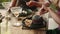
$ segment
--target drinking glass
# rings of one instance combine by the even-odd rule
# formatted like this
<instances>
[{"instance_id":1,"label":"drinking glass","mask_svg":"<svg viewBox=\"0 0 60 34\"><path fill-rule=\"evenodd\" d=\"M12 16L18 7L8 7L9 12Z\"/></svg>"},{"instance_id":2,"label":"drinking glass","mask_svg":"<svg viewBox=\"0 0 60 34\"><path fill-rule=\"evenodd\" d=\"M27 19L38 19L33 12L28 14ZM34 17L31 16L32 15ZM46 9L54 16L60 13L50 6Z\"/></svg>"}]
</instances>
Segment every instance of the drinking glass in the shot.
<instances>
[{"instance_id":1,"label":"drinking glass","mask_svg":"<svg viewBox=\"0 0 60 34\"><path fill-rule=\"evenodd\" d=\"M6 11L6 13L7 13L8 10L11 4L11 2L3 2L2 5ZM6 25L4 34L8 34L10 32L8 26L9 22L8 24L9 20L7 19L5 19L6 21ZM7 14L5 16L5 18L7 17L10 18L8 16L10 15ZM3 33L3 32L2 31L2 33Z\"/></svg>"},{"instance_id":2,"label":"drinking glass","mask_svg":"<svg viewBox=\"0 0 60 34\"><path fill-rule=\"evenodd\" d=\"M19 15L22 11L22 8L20 7L13 7L12 6L11 11L14 15L15 16L14 19L12 18L13 21L10 22L14 22L11 24L14 26L18 26L23 25L20 23L22 23L21 19L20 21L17 20Z\"/></svg>"},{"instance_id":3,"label":"drinking glass","mask_svg":"<svg viewBox=\"0 0 60 34\"><path fill-rule=\"evenodd\" d=\"M20 7L13 7L12 6L11 11L14 15L16 17L17 17L20 15L18 14L22 12L22 8Z\"/></svg>"},{"instance_id":4,"label":"drinking glass","mask_svg":"<svg viewBox=\"0 0 60 34\"><path fill-rule=\"evenodd\" d=\"M2 5L5 9L8 9L10 7L11 3L12 2L3 2Z\"/></svg>"}]
</instances>

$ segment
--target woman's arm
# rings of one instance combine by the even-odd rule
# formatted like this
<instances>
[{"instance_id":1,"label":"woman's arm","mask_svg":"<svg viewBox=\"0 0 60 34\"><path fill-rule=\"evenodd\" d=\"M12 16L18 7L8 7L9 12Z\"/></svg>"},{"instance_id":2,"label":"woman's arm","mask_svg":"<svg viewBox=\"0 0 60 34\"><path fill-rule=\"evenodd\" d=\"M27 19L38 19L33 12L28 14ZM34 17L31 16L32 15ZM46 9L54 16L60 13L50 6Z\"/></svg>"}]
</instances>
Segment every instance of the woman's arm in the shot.
<instances>
[{"instance_id":1,"label":"woman's arm","mask_svg":"<svg viewBox=\"0 0 60 34\"><path fill-rule=\"evenodd\" d=\"M53 19L60 25L60 15L57 15L59 14L55 12L50 8L48 8L50 14Z\"/></svg>"},{"instance_id":2,"label":"woman's arm","mask_svg":"<svg viewBox=\"0 0 60 34\"><path fill-rule=\"evenodd\" d=\"M15 6L17 1L18 0L12 0L12 4L11 4L10 8Z\"/></svg>"},{"instance_id":3,"label":"woman's arm","mask_svg":"<svg viewBox=\"0 0 60 34\"><path fill-rule=\"evenodd\" d=\"M41 7L42 5L42 3L34 1L29 1L31 2L27 2L26 5L32 7L30 6L34 6Z\"/></svg>"}]
</instances>

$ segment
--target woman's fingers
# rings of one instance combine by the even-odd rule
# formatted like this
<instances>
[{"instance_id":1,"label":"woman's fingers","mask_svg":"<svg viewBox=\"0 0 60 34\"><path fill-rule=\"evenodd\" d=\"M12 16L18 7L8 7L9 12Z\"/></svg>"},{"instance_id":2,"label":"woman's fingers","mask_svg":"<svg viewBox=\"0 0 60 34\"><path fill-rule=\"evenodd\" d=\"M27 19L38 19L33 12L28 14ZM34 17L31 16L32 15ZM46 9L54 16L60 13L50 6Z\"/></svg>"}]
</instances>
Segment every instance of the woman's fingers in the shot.
<instances>
[{"instance_id":1,"label":"woman's fingers","mask_svg":"<svg viewBox=\"0 0 60 34\"><path fill-rule=\"evenodd\" d=\"M32 6L33 6L37 3L34 1L29 1L31 2L27 2L26 5L31 7Z\"/></svg>"},{"instance_id":2,"label":"woman's fingers","mask_svg":"<svg viewBox=\"0 0 60 34\"><path fill-rule=\"evenodd\" d=\"M47 7L43 7L40 12L40 15L47 13L48 11Z\"/></svg>"}]
</instances>

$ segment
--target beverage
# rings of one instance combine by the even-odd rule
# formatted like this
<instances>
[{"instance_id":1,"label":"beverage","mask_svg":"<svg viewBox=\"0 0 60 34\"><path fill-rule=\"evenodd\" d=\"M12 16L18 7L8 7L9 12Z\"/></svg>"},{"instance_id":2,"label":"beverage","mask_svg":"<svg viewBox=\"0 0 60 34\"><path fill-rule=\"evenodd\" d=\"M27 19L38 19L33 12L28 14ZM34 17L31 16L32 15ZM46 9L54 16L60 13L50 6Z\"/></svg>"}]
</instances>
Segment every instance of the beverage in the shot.
<instances>
[{"instance_id":1,"label":"beverage","mask_svg":"<svg viewBox=\"0 0 60 34\"><path fill-rule=\"evenodd\" d=\"M14 12L14 16L17 17L19 16L19 12Z\"/></svg>"},{"instance_id":2,"label":"beverage","mask_svg":"<svg viewBox=\"0 0 60 34\"><path fill-rule=\"evenodd\" d=\"M5 9L8 9L10 7L10 3L12 2L3 2L2 4Z\"/></svg>"},{"instance_id":3,"label":"beverage","mask_svg":"<svg viewBox=\"0 0 60 34\"><path fill-rule=\"evenodd\" d=\"M12 6L11 11L14 15L16 17L18 17L21 12L22 14L22 8L20 7L13 7Z\"/></svg>"}]
</instances>

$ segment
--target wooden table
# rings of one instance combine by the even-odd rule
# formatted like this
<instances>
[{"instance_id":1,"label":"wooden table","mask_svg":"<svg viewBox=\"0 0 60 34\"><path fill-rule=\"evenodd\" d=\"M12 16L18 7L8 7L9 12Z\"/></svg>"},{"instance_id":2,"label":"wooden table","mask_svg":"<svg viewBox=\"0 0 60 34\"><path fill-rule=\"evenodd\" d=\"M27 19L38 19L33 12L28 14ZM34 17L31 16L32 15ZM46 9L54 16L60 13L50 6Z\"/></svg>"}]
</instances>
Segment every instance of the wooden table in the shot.
<instances>
[{"instance_id":1,"label":"wooden table","mask_svg":"<svg viewBox=\"0 0 60 34\"><path fill-rule=\"evenodd\" d=\"M11 25L14 19L10 22L9 20L8 27L9 34L46 34L46 31L34 30L23 30L21 25L20 27L15 27ZM3 23L1 23L1 34L5 34L4 33L6 29L6 25L5 27L6 24L4 19ZM5 15L6 11L2 9L1 8L0 12L4 14L2 15ZM14 22L15 22L15 21L14 20Z\"/></svg>"}]
</instances>

